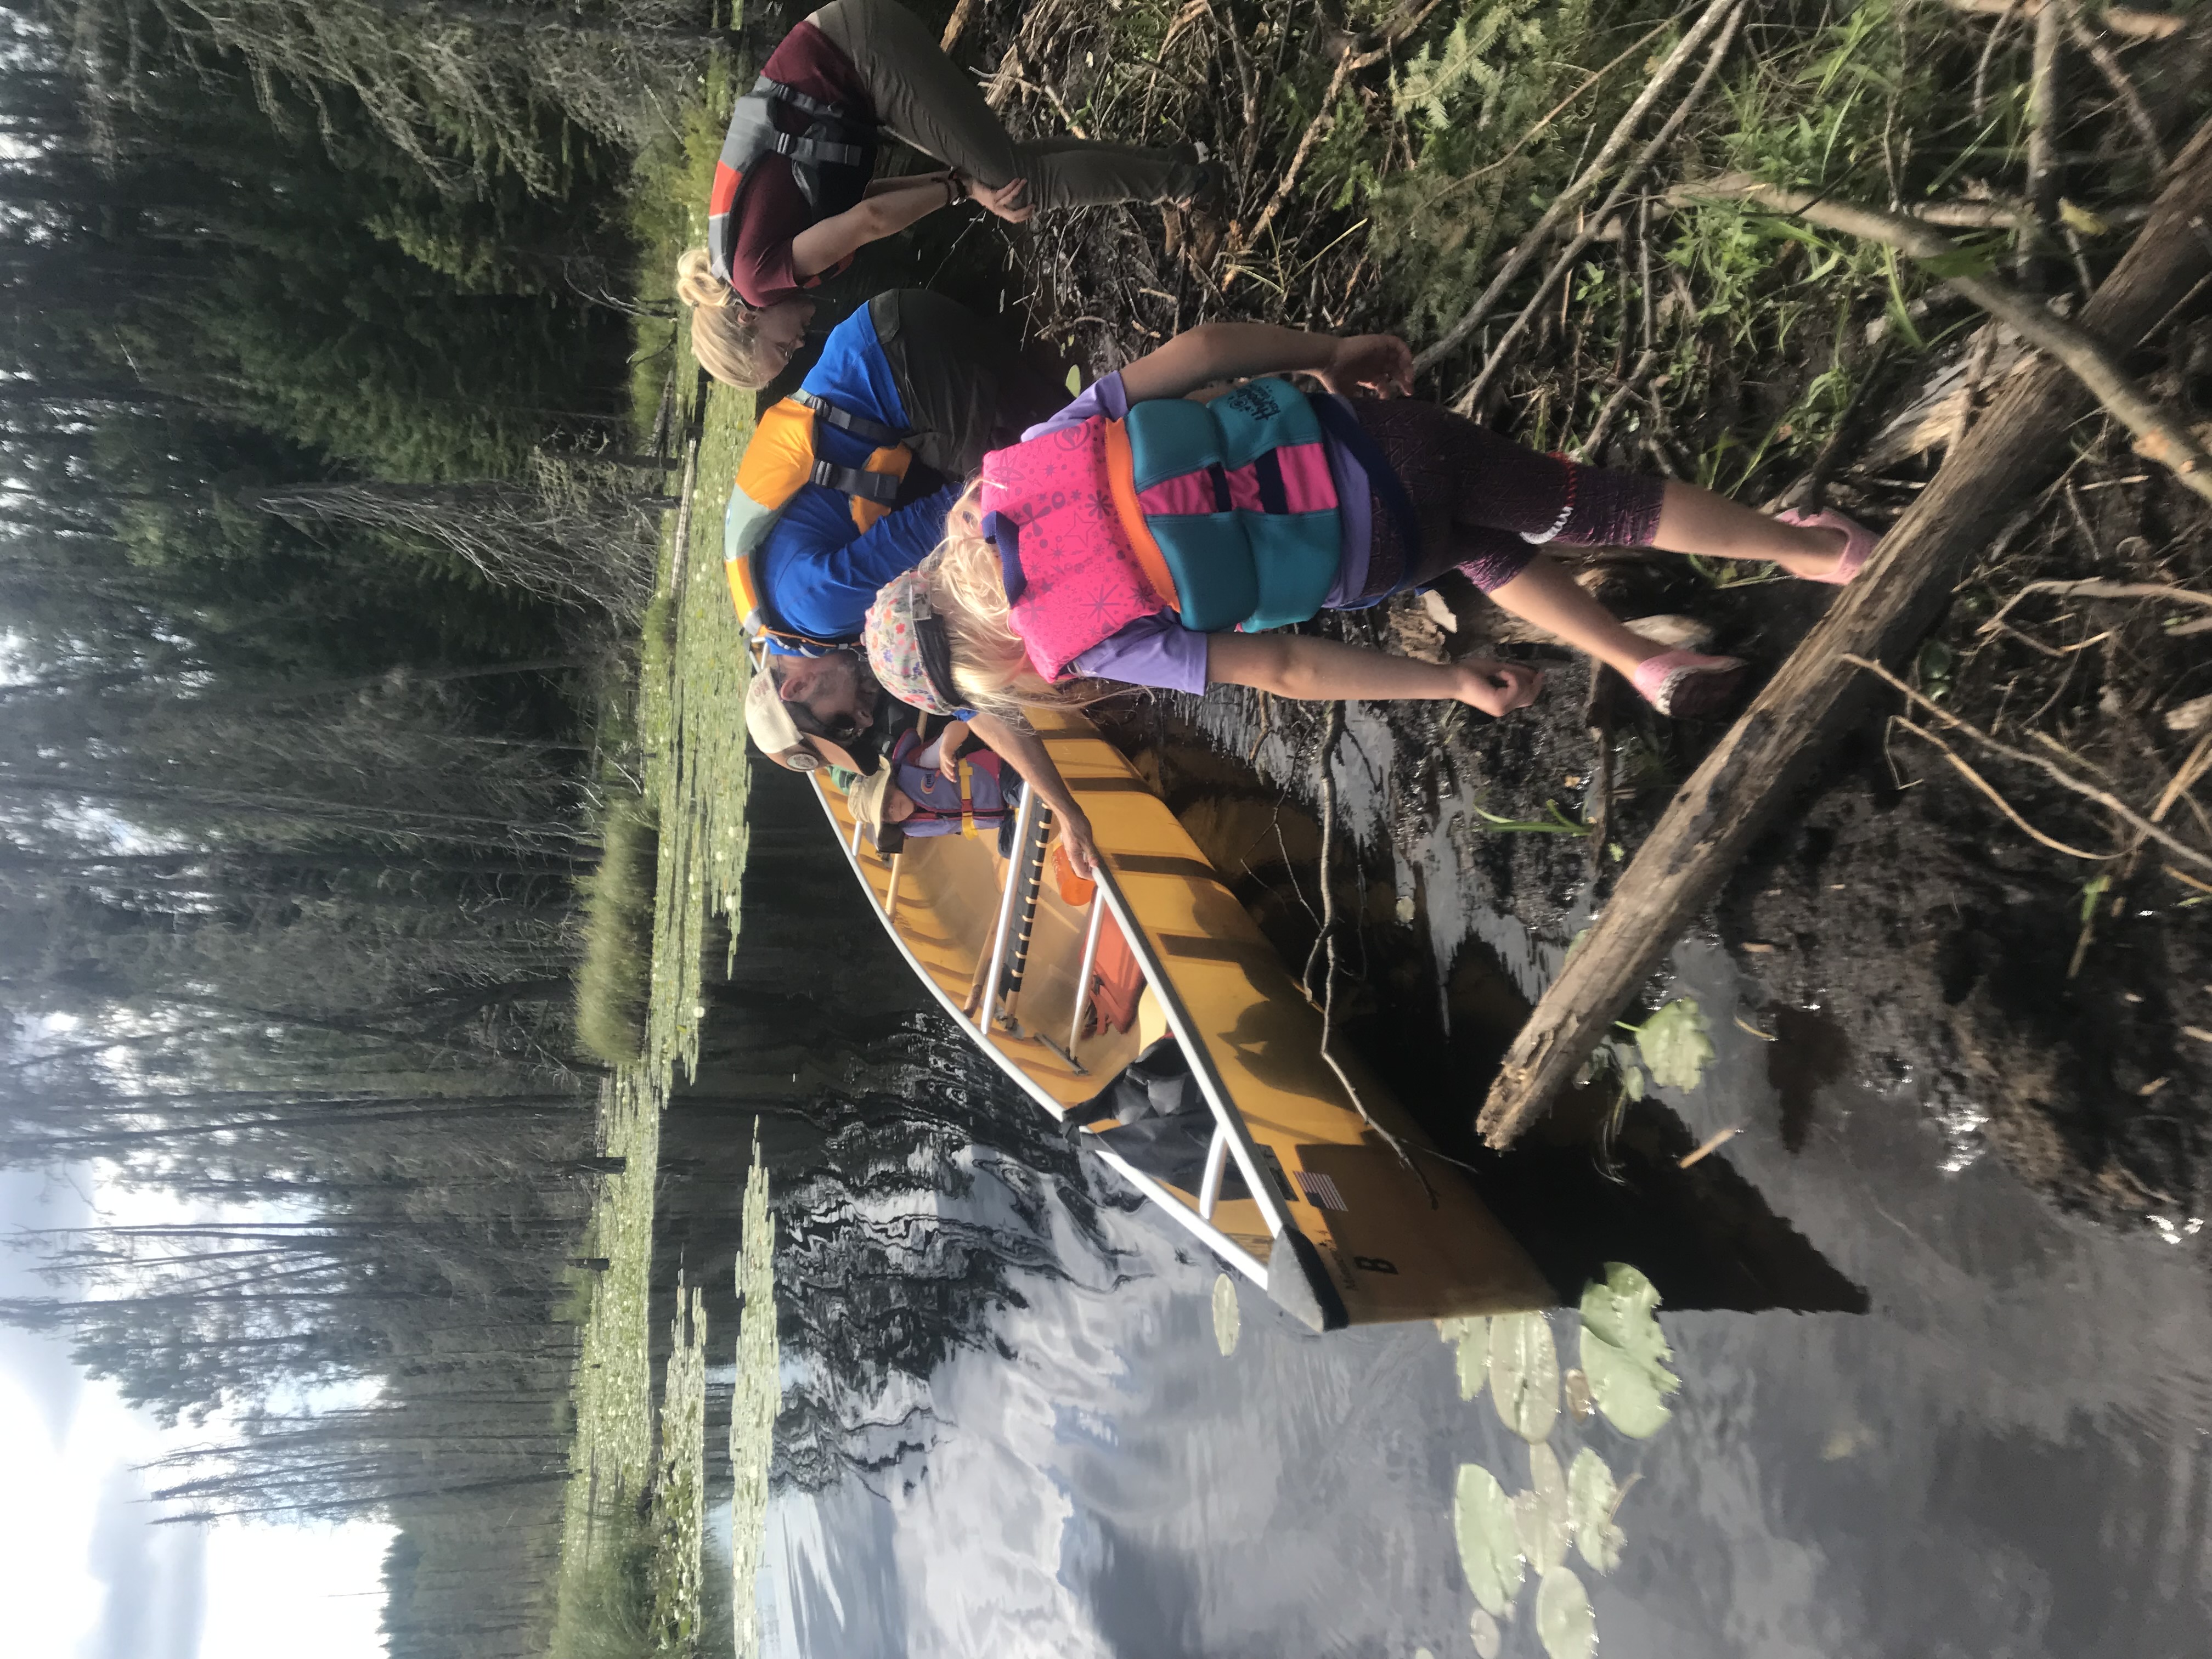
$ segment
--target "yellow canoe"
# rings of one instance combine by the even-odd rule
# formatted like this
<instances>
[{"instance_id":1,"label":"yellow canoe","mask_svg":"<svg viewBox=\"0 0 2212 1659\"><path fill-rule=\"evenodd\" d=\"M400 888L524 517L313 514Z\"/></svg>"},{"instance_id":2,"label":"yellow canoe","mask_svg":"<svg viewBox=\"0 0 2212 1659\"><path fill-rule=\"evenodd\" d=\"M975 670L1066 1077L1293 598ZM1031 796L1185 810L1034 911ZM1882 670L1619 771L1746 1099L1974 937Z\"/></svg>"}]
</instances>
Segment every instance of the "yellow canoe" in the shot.
<instances>
[{"instance_id":1,"label":"yellow canoe","mask_svg":"<svg viewBox=\"0 0 2212 1659\"><path fill-rule=\"evenodd\" d=\"M1399 1104L1339 1048L1338 1057L1373 1119L1418 1150L1410 1169L1368 1124L1321 1051L1321 1020L1272 947L1174 816L1127 760L1075 712L1038 711L1034 724L1091 820L1104 863L1093 901L1080 908L1065 902L1042 856L1045 813L1031 796L1021 805L1012 860L1000 859L993 836L915 838L888 858L869 843L825 772L812 774L819 799L878 918L932 994L1011 1079L1060 1121L1083 1107L1163 1029L1177 1039L1214 1121L1203 1174L1194 1191L1153 1178L1089 1133L1082 1142L1218 1255L1313 1328L1536 1309L1554 1300L1550 1285L1452 1164L1423 1154L1430 1145ZM1146 981L1139 1018L1129 1031L1082 1035L1099 929L1121 928ZM1024 964L1012 999L981 998L986 977L1005 986L1017 959ZM1232 1159L1248 1197L1225 1196L1223 1178ZM1036 908L1024 952L1019 930L1032 892Z\"/></svg>"}]
</instances>

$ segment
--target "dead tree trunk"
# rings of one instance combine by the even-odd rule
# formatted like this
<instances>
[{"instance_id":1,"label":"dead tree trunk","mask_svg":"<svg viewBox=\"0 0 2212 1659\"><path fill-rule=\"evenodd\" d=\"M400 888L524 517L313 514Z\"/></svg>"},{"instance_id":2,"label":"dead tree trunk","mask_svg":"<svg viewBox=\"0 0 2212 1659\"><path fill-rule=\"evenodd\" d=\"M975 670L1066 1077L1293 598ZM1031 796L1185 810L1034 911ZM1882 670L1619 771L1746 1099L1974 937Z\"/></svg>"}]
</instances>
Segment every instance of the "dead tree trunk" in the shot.
<instances>
[{"instance_id":1,"label":"dead tree trunk","mask_svg":"<svg viewBox=\"0 0 2212 1659\"><path fill-rule=\"evenodd\" d=\"M1571 1079L1679 935L1721 888L1737 862L1855 713L1865 678L1841 659L1846 653L1896 662L1936 620L1962 570L2007 516L2047 482L2065 450L2067 429L2098 406L2084 386L2061 365L2045 358L2013 376L1990 414L1952 451L1936 478L1892 530L1866 571L1848 588L1680 791L1622 877L1613 899L1535 1008L1504 1060L1477 1125L1492 1146L1506 1146ZM2212 123L2192 139L2135 244L2082 312L2079 323L2124 357L2203 285L2206 262L2201 228L2212 216Z\"/></svg>"}]
</instances>

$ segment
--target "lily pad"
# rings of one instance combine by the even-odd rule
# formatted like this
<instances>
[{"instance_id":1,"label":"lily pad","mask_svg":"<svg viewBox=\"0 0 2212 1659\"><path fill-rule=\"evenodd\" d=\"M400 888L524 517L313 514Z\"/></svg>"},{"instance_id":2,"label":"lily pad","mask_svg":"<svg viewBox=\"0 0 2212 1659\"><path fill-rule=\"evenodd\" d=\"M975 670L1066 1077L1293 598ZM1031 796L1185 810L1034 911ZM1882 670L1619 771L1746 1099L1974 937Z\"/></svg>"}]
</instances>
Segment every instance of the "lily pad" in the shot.
<instances>
[{"instance_id":1,"label":"lily pad","mask_svg":"<svg viewBox=\"0 0 2212 1659\"><path fill-rule=\"evenodd\" d=\"M1508 1611L1523 1578L1523 1566L1511 1504L1494 1476L1479 1465L1467 1464L1459 1468L1455 1496L1454 1522L1463 1568L1472 1591L1481 1607L1494 1614Z\"/></svg>"},{"instance_id":2,"label":"lily pad","mask_svg":"<svg viewBox=\"0 0 2212 1659\"><path fill-rule=\"evenodd\" d=\"M1488 1344L1492 1397L1501 1419L1523 1438L1534 1442L1547 1439L1558 1416L1560 1368L1548 1321L1544 1313L1534 1312L1497 1316L1492 1320Z\"/></svg>"},{"instance_id":3,"label":"lily pad","mask_svg":"<svg viewBox=\"0 0 2212 1659\"><path fill-rule=\"evenodd\" d=\"M1220 1352L1225 1358L1233 1354L1237 1345L1240 1328L1239 1304L1235 1283L1225 1274L1218 1275L1212 1289L1212 1304L1214 1331Z\"/></svg>"},{"instance_id":4,"label":"lily pad","mask_svg":"<svg viewBox=\"0 0 2212 1659\"><path fill-rule=\"evenodd\" d=\"M1436 1321L1442 1339L1456 1346L1456 1364L1460 1396L1464 1401L1471 1401L1482 1390L1488 1368L1487 1346L1489 1318L1479 1315Z\"/></svg>"},{"instance_id":5,"label":"lily pad","mask_svg":"<svg viewBox=\"0 0 2212 1659\"><path fill-rule=\"evenodd\" d=\"M1516 1520L1522 1553L1531 1570L1542 1576L1564 1564L1569 1549L1571 1528L1569 1491L1555 1454L1548 1445L1539 1442L1530 1446L1531 1487L1514 1498Z\"/></svg>"},{"instance_id":6,"label":"lily pad","mask_svg":"<svg viewBox=\"0 0 2212 1659\"><path fill-rule=\"evenodd\" d=\"M1666 1005L1636 1030L1637 1047L1654 1084L1685 1091L1697 1089L1705 1068L1717 1054L1709 1034L1709 1025L1695 999L1680 998Z\"/></svg>"},{"instance_id":7,"label":"lily pad","mask_svg":"<svg viewBox=\"0 0 2212 1659\"><path fill-rule=\"evenodd\" d=\"M1535 1598L1538 1634L1549 1659L1587 1659L1595 1646L1595 1617L1583 1587L1573 1571L1563 1566L1543 1576Z\"/></svg>"},{"instance_id":8,"label":"lily pad","mask_svg":"<svg viewBox=\"0 0 2212 1659\"><path fill-rule=\"evenodd\" d=\"M1496 1659L1502 1645L1502 1633L1495 1619L1486 1611L1478 1607L1470 1617L1470 1634L1478 1659Z\"/></svg>"},{"instance_id":9,"label":"lily pad","mask_svg":"<svg viewBox=\"0 0 2212 1659\"><path fill-rule=\"evenodd\" d=\"M1595 1450L1586 1448L1577 1455L1566 1476L1568 1506L1576 1543L1586 1563L1600 1573L1609 1573L1617 1564L1626 1540L1622 1529L1613 1523L1613 1516L1619 1500L1619 1489L1608 1468Z\"/></svg>"},{"instance_id":10,"label":"lily pad","mask_svg":"<svg viewBox=\"0 0 2212 1659\"><path fill-rule=\"evenodd\" d=\"M1581 1302L1581 1360L1595 1405L1617 1430L1633 1437L1648 1437L1667 1421L1671 1413L1662 1400L1680 1388L1679 1380L1664 1364L1672 1354L1654 1315L1660 1296L1646 1277L1627 1264L1608 1263L1606 1280L1587 1285Z\"/></svg>"}]
</instances>

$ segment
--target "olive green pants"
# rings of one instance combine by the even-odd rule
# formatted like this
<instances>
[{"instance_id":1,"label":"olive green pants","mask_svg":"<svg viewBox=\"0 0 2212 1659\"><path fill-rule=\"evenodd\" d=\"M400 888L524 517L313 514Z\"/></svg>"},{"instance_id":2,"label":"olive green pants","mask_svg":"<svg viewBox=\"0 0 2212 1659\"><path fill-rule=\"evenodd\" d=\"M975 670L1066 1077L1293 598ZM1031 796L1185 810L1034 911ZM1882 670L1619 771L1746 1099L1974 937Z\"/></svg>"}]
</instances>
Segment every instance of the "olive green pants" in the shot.
<instances>
[{"instance_id":1,"label":"olive green pants","mask_svg":"<svg viewBox=\"0 0 2212 1659\"><path fill-rule=\"evenodd\" d=\"M879 125L901 141L995 190L1016 177L1027 179L1027 204L1046 209L1132 201L1155 204L1188 196L1197 178L1194 156L1186 150L1133 148L1069 137L1019 141L1009 135L974 79L944 54L926 25L894 0L834 0L807 18L851 60L870 94Z\"/></svg>"}]
</instances>

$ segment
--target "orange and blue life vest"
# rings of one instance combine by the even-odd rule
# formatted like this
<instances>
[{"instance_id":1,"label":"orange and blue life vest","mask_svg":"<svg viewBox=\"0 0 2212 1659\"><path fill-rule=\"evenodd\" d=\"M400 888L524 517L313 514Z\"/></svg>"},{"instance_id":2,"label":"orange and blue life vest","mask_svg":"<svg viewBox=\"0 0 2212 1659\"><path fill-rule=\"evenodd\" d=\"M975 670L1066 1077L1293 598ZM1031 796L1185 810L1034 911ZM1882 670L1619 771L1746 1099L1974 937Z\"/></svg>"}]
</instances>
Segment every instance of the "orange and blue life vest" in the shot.
<instances>
[{"instance_id":1,"label":"orange and blue life vest","mask_svg":"<svg viewBox=\"0 0 2212 1659\"><path fill-rule=\"evenodd\" d=\"M801 390L762 413L739 465L724 520L726 574L741 624L749 637L765 637L787 650L808 655L851 644L850 641L817 639L786 623L776 613L760 567L760 554L788 502L805 485L819 484L848 495L855 531L864 532L893 508L914 458L903 433ZM875 447L860 467L841 466L817 454L816 422L826 422Z\"/></svg>"},{"instance_id":2,"label":"orange and blue life vest","mask_svg":"<svg viewBox=\"0 0 2212 1659\"><path fill-rule=\"evenodd\" d=\"M1004 572L1012 620L1036 671L1048 680L1060 678L1075 659L1134 620L1169 609L1194 632L1258 631L1308 619L1322 607L1340 572L1342 550L1339 502L1319 421L1306 397L1285 380L1255 380L1209 403L1162 398L1132 404L1123 422L1095 416L986 456L981 504Z\"/></svg>"}]
</instances>

